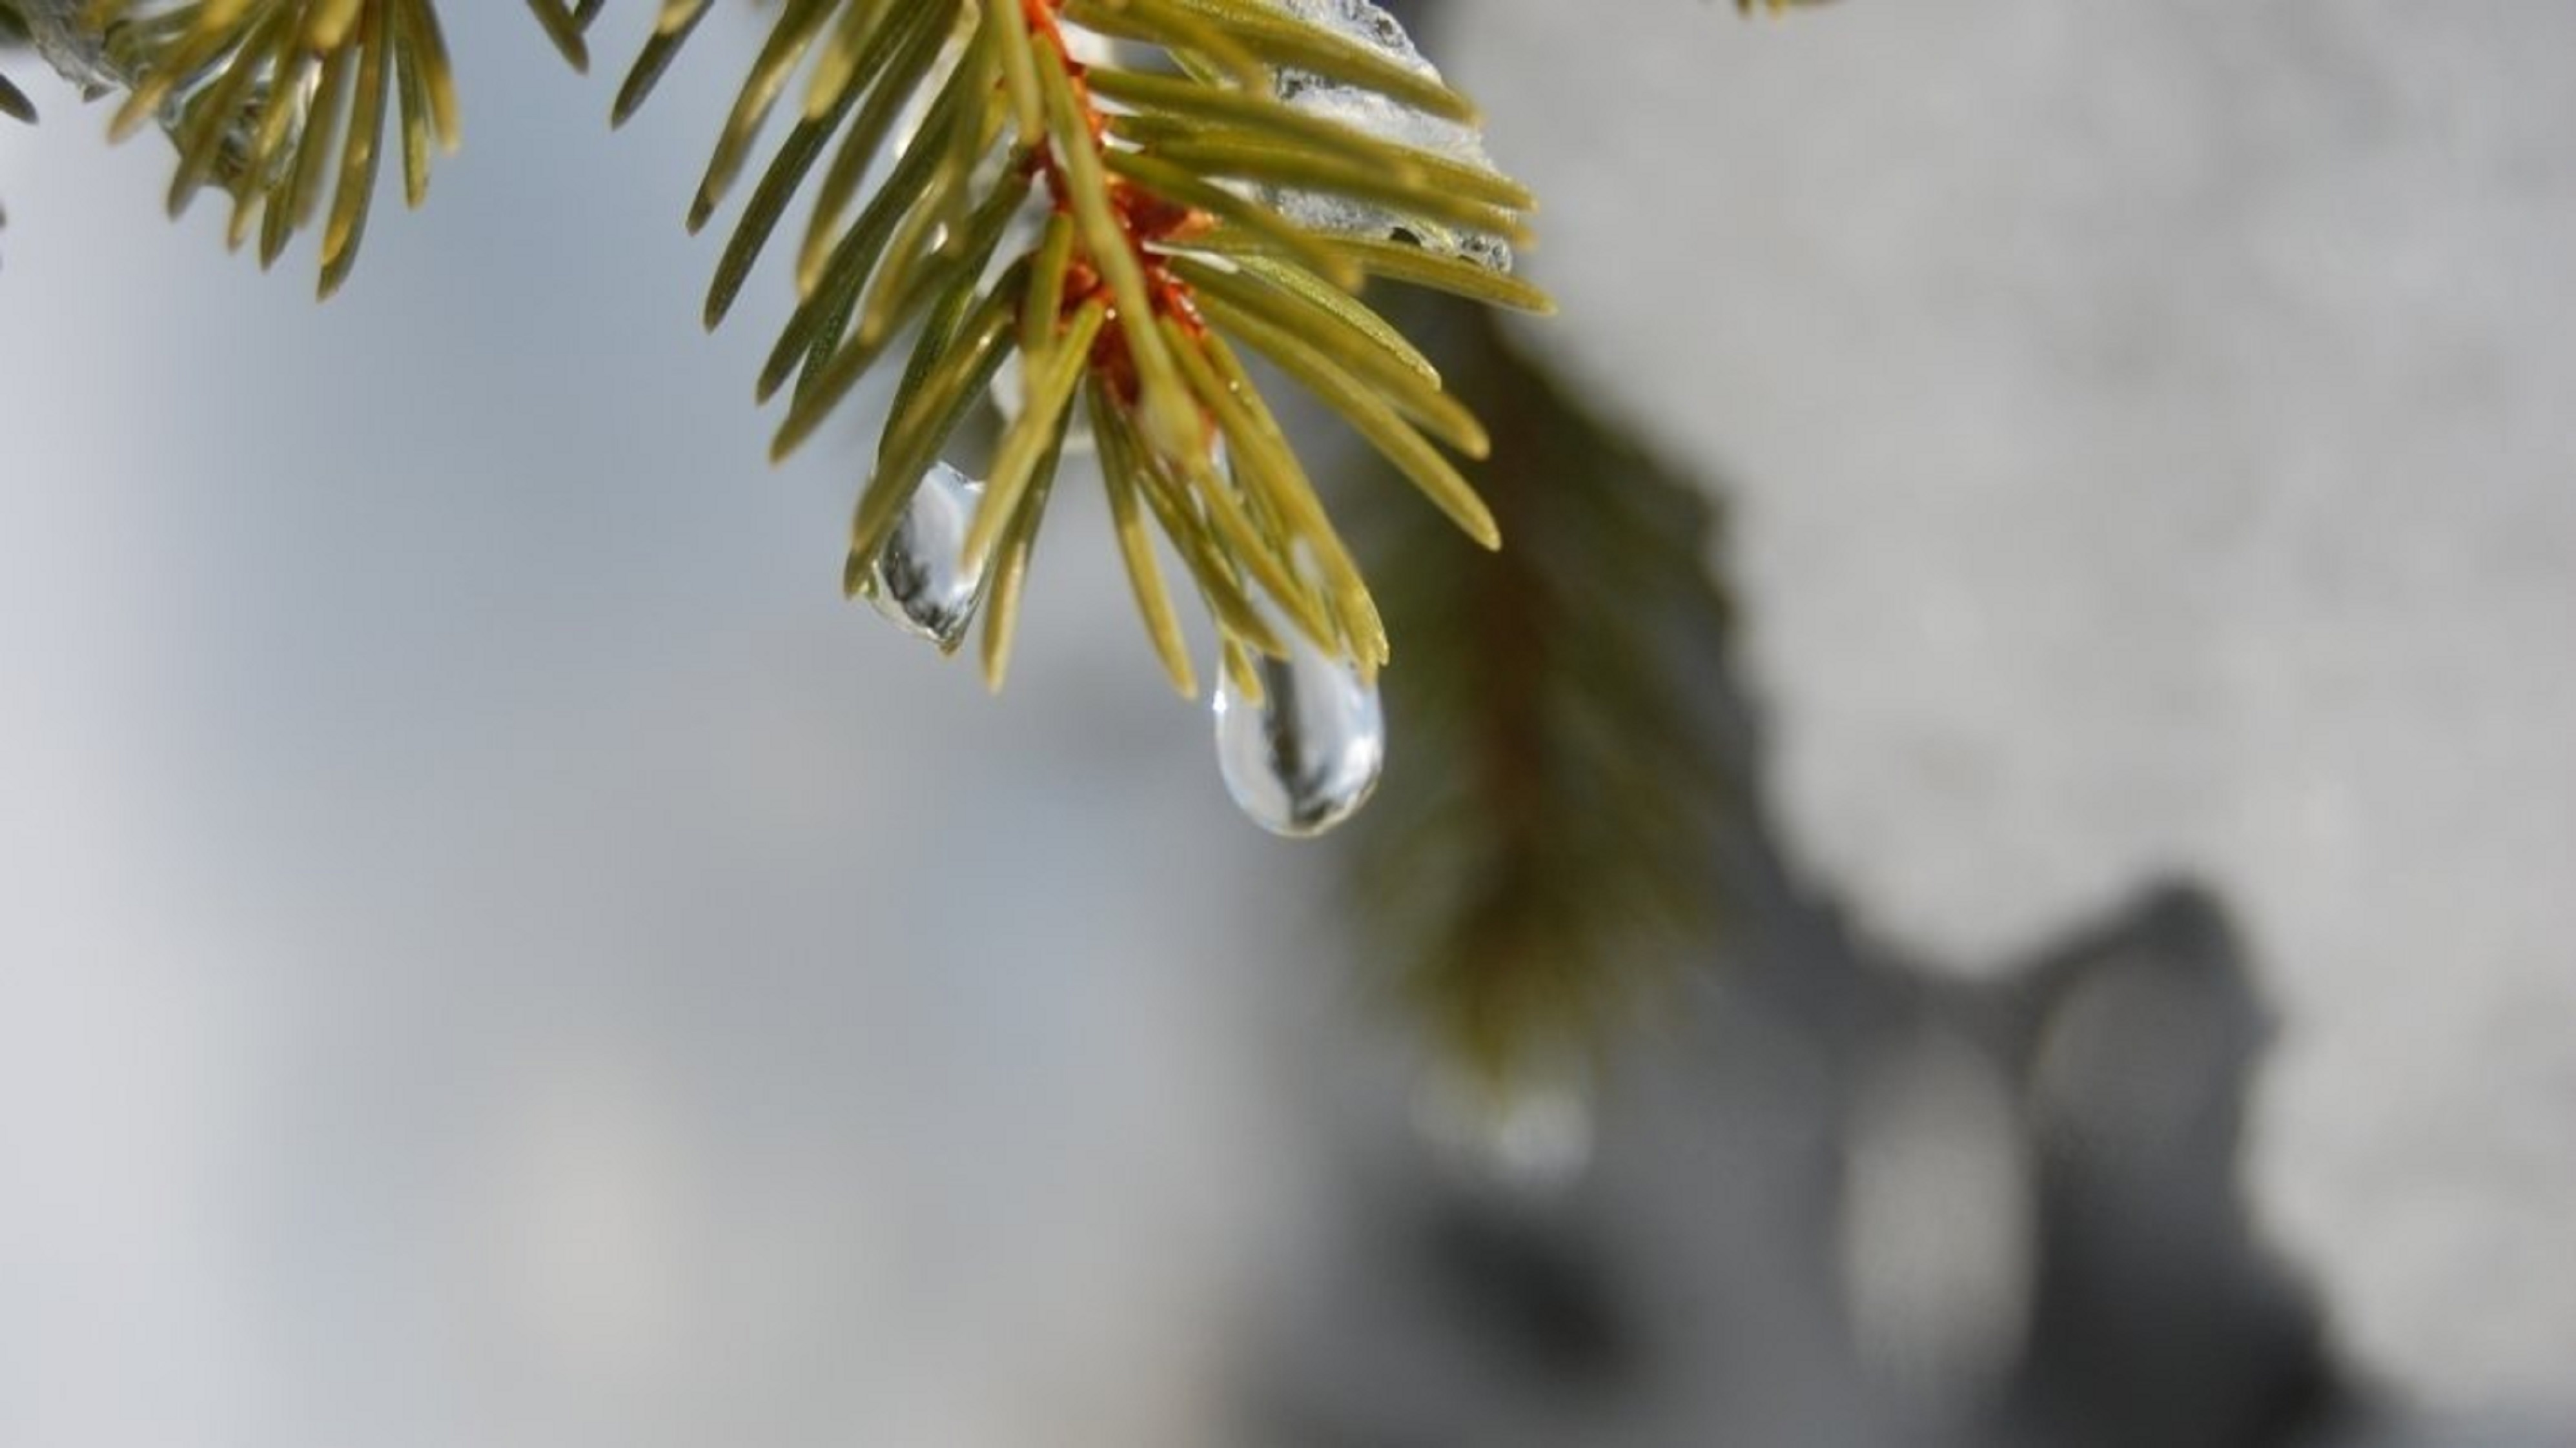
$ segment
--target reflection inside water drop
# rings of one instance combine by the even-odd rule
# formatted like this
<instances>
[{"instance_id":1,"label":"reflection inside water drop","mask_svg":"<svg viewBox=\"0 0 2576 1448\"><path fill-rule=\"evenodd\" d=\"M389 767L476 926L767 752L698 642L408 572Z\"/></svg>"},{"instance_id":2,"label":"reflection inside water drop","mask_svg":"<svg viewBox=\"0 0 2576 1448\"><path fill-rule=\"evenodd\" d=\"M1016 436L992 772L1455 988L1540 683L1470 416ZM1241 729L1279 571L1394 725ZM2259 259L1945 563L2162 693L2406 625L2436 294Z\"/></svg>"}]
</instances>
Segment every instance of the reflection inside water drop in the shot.
<instances>
[{"instance_id":1,"label":"reflection inside water drop","mask_svg":"<svg viewBox=\"0 0 2576 1448\"><path fill-rule=\"evenodd\" d=\"M926 475L871 567L866 593L877 610L906 631L935 643L943 652L953 651L962 641L980 600L985 580L984 570L967 571L960 564L964 543L982 493L982 484L941 461Z\"/></svg>"},{"instance_id":2,"label":"reflection inside water drop","mask_svg":"<svg viewBox=\"0 0 2576 1448\"><path fill-rule=\"evenodd\" d=\"M1283 628L1291 654L1286 660L1255 655L1254 667L1264 694L1258 702L1246 701L1230 674L1222 670L1214 702L1218 760L1227 790L1244 813L1263 828L1288 837L1320 834L1355 812L1375 788L1384 761L1385 731L1378 691L1346 661L1325 653L1301 634Z\"/></svg>"}]
</instances>

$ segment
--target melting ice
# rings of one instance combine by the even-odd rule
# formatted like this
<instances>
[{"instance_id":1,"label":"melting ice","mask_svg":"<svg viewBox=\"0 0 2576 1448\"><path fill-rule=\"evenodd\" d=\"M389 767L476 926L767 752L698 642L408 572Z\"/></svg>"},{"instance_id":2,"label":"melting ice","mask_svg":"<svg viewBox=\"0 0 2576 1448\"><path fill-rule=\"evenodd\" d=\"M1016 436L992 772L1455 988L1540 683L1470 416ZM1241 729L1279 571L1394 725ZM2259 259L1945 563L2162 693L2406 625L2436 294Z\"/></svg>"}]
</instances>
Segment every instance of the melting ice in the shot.
<instances>
[{"instance_id":1,"label":"melting ice","mask_svg":"<svg viewBox=\"0 0 2576 1448\"><path fill-rule=\"evenodd\" d=\"M18 7L35 50L89 99L132 88L141 77L131 41L121 44L114 38L169 24L185 7L182 0L131 0L102 33L84 16L95 0L22 0ZM229 182L250 151L254 135L272 101L272 79L262 74L238 92L217 154L214 179ZM190 108L224 71L211 65L187 76L163 98L155 115L165 130L176 130L187 117ZM281 150L292 157L319 82L318 71L309 66L300 71L285 100L295 108L294 126Z\"/></svg>"},{"instance_id":2,"label":"melting ice","mask_svg":"<svg viewBox=\"0 0 2576 1448\"><path fill-rule=\"evenodd\" d=\"M63 78L93 97L127 86L132 77L111 55L102 38L81 20L92 0L28 0L18 6L35 49ZM146 12L171 8L165 5L138 7Z\"/></svg>"},{"instance_id":3,"label":"melting ice","mask_svg":"<svg viewBox=\"0 0 2576 1448\"><path fill-rule=\"evenodd\" d=\"M1273 83L1276 96L1302 111L1339 122L1364 133L1490 171L1496 169L1477 129L1417 110L1389 97L1304 71L1281 70ZM1337 196L1292 189L1274 189L1266 198L1291 220L1312 230L1399 238L1500 271L1510 271L1514 260L1507 244L1498 237L1445 226ZM1440 80L1440 73L1415 47L1399 21L1371 0L1281 0L1282 7L1299 20L1364 44L1427 79Z\"/></svg>"}]
</instances>

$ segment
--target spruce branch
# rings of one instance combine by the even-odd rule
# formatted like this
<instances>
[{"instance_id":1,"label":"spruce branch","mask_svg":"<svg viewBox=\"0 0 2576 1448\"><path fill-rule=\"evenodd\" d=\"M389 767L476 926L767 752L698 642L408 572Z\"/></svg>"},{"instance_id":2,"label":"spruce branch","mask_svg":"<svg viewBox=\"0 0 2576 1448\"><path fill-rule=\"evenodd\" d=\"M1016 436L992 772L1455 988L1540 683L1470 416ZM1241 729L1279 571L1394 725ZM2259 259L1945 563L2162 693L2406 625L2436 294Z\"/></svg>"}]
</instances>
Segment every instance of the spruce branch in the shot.
<instances>
[{"instance_id":1,"label":"spruce branch","mask_svg":"<svg viewBox=\"0 0 2576 1448\"><path fill-rule=\"evenodd\" d=\"M93 93L123 91L110 133L121 138L157 120L179 153L166 204L175 217L208 187L231 198L227 243L237 249L256 235L261 265L273 265L297 232L319 225L320 294L327 298L344 283L356 258L372 202L388 120L398 127L407 201L416 207L426 196L430 152L457 144L457 109L452 72L431 0L23 0L20 17L36 44L65 76Z\"/></svg>"},{"instance_id":2,"label":"spruce branch","mask_svg":"<svg viewBox=\"0 0 2576 1448\"><path fill-rule=\"evenodd\" d=\"M748 186L704 301L710 327L729 315L793 209L806 211L792 261L795 299L758 378L758 397L782 399L773 455L802 444L899 348L905 357L852 518L844 583L951 649L980 604L986 679L1002 683L1030 560L1062 457L1079 426L1095 445L1145 634L1176 690L1196 694L1157 533L1219 635L1219 720L1284 718L1281 684L1314 661L1340 670L1369 720L1390 642L1367 583L1263 389L1281 375L1319 399L1443 516L1484 549L1500 546L1499 524L1460 468L1490 451L1489 433L1424 356L1360 294L1379 280L1539 313L1553 304L1508 269L1534 200L1485 156L1472 107L1369 0L778 0L687 213L694 231ZM318 231L322 294L342 285L358 253L391 127L412 204L424 199L432 150L457 144L456 90L434 0L0 0L0 23L16 23L51 64L94 96L116 92L115 135L158 122L179 152L168 201L174 214L205 188L231 197L230 244L256 237L265 267L303 230ZM611 109L616 122L632 116L714 8L713 0L663 0ZM602 0L523 0L567 62L584 68ZM989 397L1005 417L977 481L944 456ZM1373 763L1332 810L1297 809L1265 823L1297 833L1342 817L1375 781ZM929 590L907 601L883 586L891 570ZM926 514L914 502L933 476L944 494Z\"/></svg>"},{"instance_id":3,"label":"spruce branch","mask_svg":"<svg viewBox=\"0 0 2576 1448\"><path fill-rule=\"evenodd\" d=\"M704 227L747 176L778 111L787 112L716 263L705 319L721 323L800 198L809 210L794 252L795 302L759 379L759 396L787 395L772 452L794 451L907 336L909 355L853 518L844 587L865 594L909 504L997 375L1017 363L1017 397L991 456L958 566L996 573L982 642L987 680L1002 680L1023 573L1066 437L1078 420L1090 428L1146 636L1178 691L1198 690L1149 531L1161 531L1217 628L1229 678L1257 698L1256 656L1284 657L1294 633L1372 677L1390 649L1368 588L1254 376L1254 359L1313 391L1455 523L1487 548L1500 542L1493 518L1450 458L1484 456L1488 436L1414 347L1356 295L1373 276L1540 312L1546 296L1489 263L1525 235L1529 193L1432 129L1378 125L1295 99L1300 88L1327 87L1368 113L1464 126L1475 110L1409 51L1328 25L1309 0L784 0L719 135L687 220ZM636 112L712 8L711 0L665 0L611 109L619 123Z\"/></svg>"}]
</instances>

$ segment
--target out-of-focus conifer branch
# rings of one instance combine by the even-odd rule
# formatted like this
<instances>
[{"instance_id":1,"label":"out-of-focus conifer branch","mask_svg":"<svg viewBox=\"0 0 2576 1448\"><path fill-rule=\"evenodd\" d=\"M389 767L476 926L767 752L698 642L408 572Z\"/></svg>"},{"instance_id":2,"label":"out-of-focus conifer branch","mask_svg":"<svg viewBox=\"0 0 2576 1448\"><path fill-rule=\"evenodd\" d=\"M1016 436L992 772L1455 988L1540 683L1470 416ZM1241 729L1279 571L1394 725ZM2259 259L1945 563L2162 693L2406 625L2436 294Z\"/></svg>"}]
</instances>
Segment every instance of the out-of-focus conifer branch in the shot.
<instances>
[{"instance_id":1,"label":"out-of-focus conifer branch","mask_svg":"<svg viewBox=\"0 0 2576 1448\"><path fill-rule=\"evenodd\" d=\"M1386 676L1390 725L1439 767L1392 772L1359 827L1356 890L1391 948L1402 993L1464 1064L1498 1085L1534 1067L1556 1072L1591 1053L1614 1018L1649 1001L1677 962L1707 956L1721 922L1727 821L1741 818L1744 784L1729 763L1737 729L1717 677L1731 619L1730 599L1708 570L1718 524L1709 497L1621 436L1524 355L1489 317L1453 308L1441 323L1424 326L1462 398L1495 423L1494 454L1470 474L1515 545L1497 555L1470 548L1415 516L1379 509L1360 535L1393 626L1408 638L1407 666Z\"/></svg>"}]
</instances>

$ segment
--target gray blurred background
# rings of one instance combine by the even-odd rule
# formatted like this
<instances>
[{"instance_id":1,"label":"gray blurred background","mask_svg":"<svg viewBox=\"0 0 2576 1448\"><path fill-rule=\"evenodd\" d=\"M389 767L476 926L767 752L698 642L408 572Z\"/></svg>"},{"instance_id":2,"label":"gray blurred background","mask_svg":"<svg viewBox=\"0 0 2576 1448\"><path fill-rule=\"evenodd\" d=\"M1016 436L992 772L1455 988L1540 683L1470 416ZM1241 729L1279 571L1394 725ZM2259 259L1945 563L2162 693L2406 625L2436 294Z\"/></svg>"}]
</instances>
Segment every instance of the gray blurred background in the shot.
<instances>
[{"instance_id":1,"label":"gray blurred background","mask_svg":"<svg viewBox=\"0 0 2576 1448\"><path fill-rule=\"evenodd\" d=\"M1176 1444L2576 1443L2576 406L2576 10L2563 5L1854 3L1755 27L1693 0L1480 0L1416 16L1546 210L1527 266L1564 304L1521 344L1670 462L1715 483L1740 621L1707 686L1759 725L1739 933L1615 1057L1573 1181L1502 1183L1424 1143L1420 1048L1368 988L1371 946L1334 893L1340 855L1257 836L1216 783L1203 713L1173 701L1137 632L1095 498L1069 487L1054 508L1007 697L841 602L834 584L868 419L771 471L749 386L779 301L708 341L694 321L714 247L677 223L753 27L714 24L628 134L605 134L606 82L567 76L518 7L449 5L468 133L418 216L383 209L349 291L317 310L302 248L272 277L221 251L217 208L163 225L164 145L105 146L102 114L20 61L47 124L0 139L0 1051L0 1444ZM641 14L606 19L599 50L622 56Z\"/></svg>"}]
</instances>

